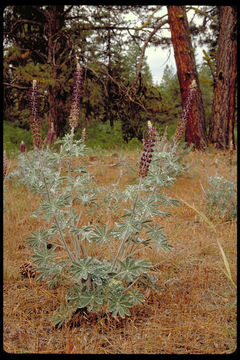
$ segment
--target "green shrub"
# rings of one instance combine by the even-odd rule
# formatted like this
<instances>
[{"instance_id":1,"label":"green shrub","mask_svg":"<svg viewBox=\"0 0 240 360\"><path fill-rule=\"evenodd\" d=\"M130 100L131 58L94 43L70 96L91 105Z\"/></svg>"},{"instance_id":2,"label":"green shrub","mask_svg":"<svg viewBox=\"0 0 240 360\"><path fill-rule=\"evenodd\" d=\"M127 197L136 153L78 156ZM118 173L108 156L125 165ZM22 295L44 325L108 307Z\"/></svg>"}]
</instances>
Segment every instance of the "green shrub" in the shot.
<instances>
[{"instance_id":1,"label":"green shrub","mask_svg":"<svg viewBox=\"0 0 240 360\"><path fill-rule=\"evenodd\" d=\"M108 120L106 123L96 123L91 127L87 129L86 144L87 146L91 148L95 148L99 147L103 149L114 149L114 148L123 146L125 144L123 140L122 135L121 123L117 121L114 123L114 127L112 129Z\"/></svg>"},{"instance_id":2,"label":"green shrub","mask_svg":"<svg viewBox=\"0 0 240 360\"><path fill-rule=\"evenodd\" d=\"M22 140L23 140L26 146L27 150L29 150L33 148L32 143L32 136L30 130L24 130L18 127L13 127L10 123L4 122L3 129L3 146L9 156L11 154L13 155L19 151L20 151L20 144Z\"/></svg>"},{"instance_id":3,"label":"green shrub","mask_svg":"<svg viewBox=\"0 0 240 360\"><path fill-rule=\"evenodd\" d=\"M136 138L135 137L133 138L129 141L127 145L127 149L131 151L132 150L134 150L138 148L142 148L143 146L141 142Z\"/></svg>"},{"instance_id":4,"label":"green shrub","mask_svg":"<svg viewBox=\"0 0 240 360\"><path fill-rule=\"evenodd\" d=\"M208 185L205 190L207 205L207 215L211 217L216 216L221 219L228 220L235 219L237 215L237 183L234 181L228 180L221 176L215 175L217 176L212 176L207 179Z\"/></svg>"}]
</instances>

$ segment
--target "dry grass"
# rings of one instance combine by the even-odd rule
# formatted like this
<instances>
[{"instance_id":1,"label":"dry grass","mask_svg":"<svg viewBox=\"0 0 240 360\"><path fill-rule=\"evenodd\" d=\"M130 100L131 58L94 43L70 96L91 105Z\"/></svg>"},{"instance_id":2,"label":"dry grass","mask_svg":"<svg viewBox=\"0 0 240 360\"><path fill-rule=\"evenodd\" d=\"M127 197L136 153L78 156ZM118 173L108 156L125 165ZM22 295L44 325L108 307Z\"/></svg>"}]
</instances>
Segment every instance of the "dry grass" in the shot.
<instances>
[{"instance_id":1,"label":"dry grass","mask_svg":"<svg viewBox=\"0 0 240 360\"><path fill-rule=\"evenodd\" d=\"M88 317L78 314L74 323L57 330L53 328L50 319L53 313L64 299L64 286L50 291L44 283L38 283L32 279L22 279L19 273L19 267L30 258L30 251L25 245L25 238L40 225L40 221L29 217L36 208L38 199L25 190L24 186L10 183L5 191L4 234L4 351L11 353L50 353L113 354L117 353L200 354L227 354L236 351L236 292L223 272L224 264L216 240L216 234L186 205L169 209L173 216L159 220L175 249L170 253L150 253L146 251L144 255L154 263L158 263L159 292L150 291L146 293L147 299L144 306L133 307L131 317L121 320L92 315ZM214 151L203 153L194 152L187 156L187 164L196 161L195 165L177 180L173 187L165 191L174 198L181 198L204 212L205 203L200 183L204 186L206 177L205 170L212 176L215 172L215 160L218 159L218 172L225 177L229 175L228 154ZM117 181L120 171L117 154L103 157L93 156L89 161L89 170L101 184L108 184ZM218 238L228 259L233 278L236 283L236 222L221 223L218 219L213 219L214 224L218 232ZM122 175L121 184L125 184L132 180L132 173ZM127 154L130 163L135 164L134 154ZM235 161L233 174L237 173ZM11 168L16 164L12 159Z\"/></svg>"}]
</instances>

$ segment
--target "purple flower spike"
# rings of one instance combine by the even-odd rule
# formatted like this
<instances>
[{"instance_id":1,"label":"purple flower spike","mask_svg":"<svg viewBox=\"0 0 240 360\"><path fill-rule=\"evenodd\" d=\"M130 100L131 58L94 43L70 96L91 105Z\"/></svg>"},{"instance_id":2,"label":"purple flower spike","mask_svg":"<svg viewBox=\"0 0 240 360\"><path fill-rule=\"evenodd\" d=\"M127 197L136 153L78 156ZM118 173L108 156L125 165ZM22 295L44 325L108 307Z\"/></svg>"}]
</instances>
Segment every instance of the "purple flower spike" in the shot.
<instances>
[{"instance_id":1,"label":"purple flower spike","mask_svg":"<svg viewBox=\"0 0 240 360\"><path fill-rule=\"evenodd\" d=\"M26 151L26 147L24 141L22 140L20 144L20 151L21 153L25 153Z\"/></svg>"},{"instance_id":2,"label":"purple flower spike","mask_svg":"<svg viewBox=\"0 0 240 360\"><path fill-rule=\"evenodd\" d=\"M176 147L179 142L180 142L184 134L187 122L189 118L189 115L193 105L193 101L196 94L196 89L197 85L195 80L193 80L187 92L187 94L184 103L183 110L182 110L180 119L177 125L176 131L174 137L174 143Z\"/></svg>"},{"instance_id":3,"label":"purple flower spike","mask_svg":"<svg viewBox=\"0 0 240 360\"><path fill-rule=\"evenodd\" d=\"M144 141L144 148L143 153L140 160L139 173L139 175L143 178L147 176L149 170L149 166L152 160L154 150L153 148L155 144L156 140L156 129L152 127L152 125L150 121L148 121L148 128L146 133L146 137Z\"/></svg>"},{"instance_id":4,"label":"purple flower spike","mask_svg":"<svg viewBox=\"0 0 240 360\"><path fill-rule=\"evenodd\" d=\"M74 74L74 82L73 91L71 108L70 113L69 121L71 128L75 128L76 127L78 123L79 111L79 105L80 95L82 87L83 74L83 70L78 62L77 63L77 67Z\"/></svg>"},{"instance_id":5,"label":"purple flower spike","mask_svg":"<svg viewBox=\"0 0 240 360\"><path fill-rule=\"evenodd\" d=\"M36 148L40 150L42 147L41 128L41 122L39 116L39 97L38 88L36 84L36 80L33 80L32 85L30 89L30 99L29 103L30 107L30 125L33 136L33 143Z\"/></svg>"},{"instance_id":6,"label":"purple flower spike","mask_svg":"<svg viewBox=\"0 0 240 360\"><path fill-rule=\"evenodd\" d=\"M54 136L56 135L54 130L54 126L52 122L51 125L51 127L49 131L48 132L46 140L46 145L48 149L53 142Z\"/></svg>"},{"instance_id":7,"label":"purple flower spike","mask_svg":"<svg viewBox=\"0 0 240 360\"><path fill-rule=\"evenodd\" d=\"M7 173L8 166L8 162L6 152L4 149L3 156L3 179L4 179Z\"/></svg>"}]
</instances>

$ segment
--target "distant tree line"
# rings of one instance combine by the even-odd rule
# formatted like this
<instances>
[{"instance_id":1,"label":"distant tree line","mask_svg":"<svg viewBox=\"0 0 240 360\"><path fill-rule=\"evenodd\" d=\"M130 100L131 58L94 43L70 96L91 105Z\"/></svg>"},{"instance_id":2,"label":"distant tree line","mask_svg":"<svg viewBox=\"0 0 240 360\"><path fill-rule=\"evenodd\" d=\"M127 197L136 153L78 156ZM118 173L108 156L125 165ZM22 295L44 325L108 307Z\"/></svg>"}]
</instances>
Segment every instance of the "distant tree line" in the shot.
<instances>
[{"instance_id":1,"label":"distant tree line","mask_svg":"<svg viewBox=\"0 0 240 360\"><path fill-rule=\"evenodd\" d=\"M199 149L205 149L209 140L218 148L227 149L234 141L235 104L236 90L236 25L237 13L235 7L223 6L200 6L196 7L186 6L152 6L100 5L96 6L82 5L16 5L6 7L4 11L4 120L12 123L21 128L28 129L28 89L32 80L37 79L42 97L40 115L49 129L52 123L57 136L62 136L68 129L68 119L70 109L73 75L77 58L84 70L84 76L79 123L79 128L90 127L93 121L105 122L109 121L112 127L117 119L121 121L125 142L134 137L142 139L147 120L160 124L172 120L171 113L178 109L177 116L180 112L179 104L183 105L185 93L192 79L196 79L198 87L197 100L190 117L186 131L186 141ZM172 90L164 84L164 77L162 84L154 84L145 56L145 48L151 44L158 48L173 45L178 77L175 81L174 97L167 97ZM199 73L195 63L194 48L196 40L206 46L204 57L206 74L206 65L209 69L209 78L204 80L212 83L212 108L209 115L209 103L206 109ZM171 37L164 37L162 31L166 28L170 29ZM196 25L195 16L202 20L202 26ZM191 8L193 15L190 21L186 17ZM130 13L136 17L131 20L126 16ZM161 9L165 10L162 15L158 15Z\"/></svg>"}]
</instances>

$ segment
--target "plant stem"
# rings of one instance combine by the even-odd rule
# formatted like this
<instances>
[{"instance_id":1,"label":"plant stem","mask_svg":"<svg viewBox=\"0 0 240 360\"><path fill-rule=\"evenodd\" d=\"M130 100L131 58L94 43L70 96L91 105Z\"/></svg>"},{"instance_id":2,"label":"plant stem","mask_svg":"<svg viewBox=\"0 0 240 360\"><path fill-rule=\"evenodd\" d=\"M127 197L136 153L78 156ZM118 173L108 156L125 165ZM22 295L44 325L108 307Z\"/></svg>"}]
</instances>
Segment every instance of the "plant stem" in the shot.
<instances>
[{"instance_id":1,"label":"plant stem","mask_svg":"<svg viewBox=\"0 0 240 360\"><path fill-rule=\"evenodd\" d=\"M54 214L53 217L58 229L62 242L64 245L66 252L67 250L68 255L72 262L74 262L74 259L72 254L69 249L60 227L58 219L56 214ZM49 190L47 182L43 171L42 155L39 151L40 169L41 175L45 186L49 203L51 203L51 199Z\"/></svg>"},{"instance_id":2,"label":"plant stem","mask_svg":"<svg viewBox=\"0 0 240 360\"><path fill-rule=\"evenodd\" d=\"M126 292L139 280L140 276L138 276L126 289L125 288L123 292L125 293Z\"/></svg>"},{"instance_id":3,"label":"plant stem","mask_svg":"<svg viewBox=\"0 0 240 360\"><path fill-rule=\"evenodd\" d=\"M133 243L128 255L128 256L132 254L134 251L135 253L136 248L140 245L138 244ZM126 255L128 248L130 244L130 241L125 249L124 253L122 257L126 257ZM150 198L152 198L156 191L157 187L156 185L153 190ZM141 220L143 219L145 215L145 210L140 219ZM133 236L135 236L139 234L141 232L138 232L138 233Z\"/></svg>"},{"instance_id":4,"label":"plant stem","mask_svg":"<svg viewBox=\"0 0 240 360\"><path fill-rule=\"evenodd\" d=\"M72 156L70 155L68 166L68 175L70 178L71 173L72 161ZM74 132L74 127L71 127L71 134L70 147L72 147Z\"/></svg>"},{"instance_id":5,"label":"plant stem","mask_svg":"<svg viewBox=\"0 0 240 360\"><path fill-rule=\"evenodd\" d=\"M127 233L123 239L119 247L118 251L114 260L110 271L114 271L113 270L118 259L122 250L124 245L128 239L129 238L129 234ZM138 190L133 206L133 208L131 217L132 219L135 213L136 205L140 194L142 182L142 177L140 177L139 186L138 185ZM128 245L127 246L128 248Z\"/></svg>"}]
</instances>

